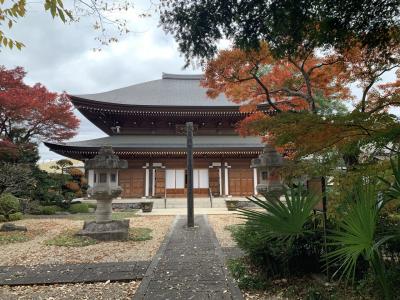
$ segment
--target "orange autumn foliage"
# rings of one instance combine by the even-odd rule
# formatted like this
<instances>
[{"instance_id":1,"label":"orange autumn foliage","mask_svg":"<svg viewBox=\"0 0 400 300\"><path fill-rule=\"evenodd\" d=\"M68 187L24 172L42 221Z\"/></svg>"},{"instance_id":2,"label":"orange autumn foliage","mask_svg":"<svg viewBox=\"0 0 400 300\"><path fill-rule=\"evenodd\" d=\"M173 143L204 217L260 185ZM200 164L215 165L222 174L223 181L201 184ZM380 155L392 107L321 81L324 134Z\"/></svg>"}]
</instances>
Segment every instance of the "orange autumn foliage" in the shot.
<instances>
[{"instance_id":1,"label":"orange autumn foliage","mask_svg":"<svg viewBox=\"0 0 400 300\"><path fill-rule=\"evenodd\" d=\"M389 108L400 106L400 70L396 70L397 78L394 82L377 85L383 74L399 67L400 63L400 45L392 44L385 50L392 55L382 55L379 49L371 51L357 44L352 48L340 53L334 51L316 54L316 52L304 53L302 57L287 57L283 59L274 59L270 52L266 43L262 43L260 49L245 51L236 48L221 51L217 57L208 63L202 85L208 89L208 96L214 98L223 93L233 102L239 104L242 111L248 113L247 117L237 124L237 131L242 135L261 135L265 142L275 145L279 151L292 158L320 152L333 147L344 148L349 144L361 142L362 144L375 143L382 145L396 134L396 120L387 113ZM357 98L351 95L350 84L358 86L362 92L361 98ZM352 111L337 112L338 102L343 108L343 103L354 105Z\"/></svg>"},{"instance_id":2,"label":"orange autumn foliage","mask_svg":"<svg viewBox=\"0 0 400 300\"><path fill-rule=\"evenodd\" d=\"M241 105L241 109L247 112L256 110L258 104L268 104L270 108L277 111L300 110L315 110L314 96L318 95L330 100L348 100L351 96L347 84L349 80L344 71L344 67L340 58L331 55L322 57L311 54L304 58L274 59L268 48L264 42L258 50L245 51L238 49L224 50L219 53L218 57L208 63L205 73L205 79L201 84L208 89L207 93L209 97L214 98L223 93L232 101Z\"/></svg>"}]
</instances>

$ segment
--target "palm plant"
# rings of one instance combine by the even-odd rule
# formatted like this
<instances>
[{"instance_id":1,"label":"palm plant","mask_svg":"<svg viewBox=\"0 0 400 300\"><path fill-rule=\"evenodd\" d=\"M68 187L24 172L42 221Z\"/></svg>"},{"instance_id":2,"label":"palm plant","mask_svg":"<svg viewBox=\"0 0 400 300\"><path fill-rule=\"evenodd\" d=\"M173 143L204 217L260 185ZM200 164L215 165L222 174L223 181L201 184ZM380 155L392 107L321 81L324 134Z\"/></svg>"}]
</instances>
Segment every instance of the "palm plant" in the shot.
<instances>
[{"instance_id":1,"label":"palm plant","mask_svg":"<svg viewBox=\"0 0 400 300\"><path fill-rule=\"evenodd\" d=\"M275 196L265 196L265 201L255 196L247 198L264 211L260 211L249 209L238 209L243 218L247 220L248 225L257 227L260 231L264 233L264 237L269 240L274 239L291 245L295 239L312 231L305 227L306 222L311 218L312 212L318 201L317 197L309 194L301 187L289 188L284 190L285 204Z\"/></svg>"},{"instance_id":2,"label":"palm plant","mask_svg":"<svg viewBox=\"0 0 400 300\"><path fill-rule=\"evenodd\" d=\"M357 264L362 258L368 262L374 273L381 287L386 300L392 298L391 289L386 279L384 262L382 257L381 246L389 239L393 237L390 235L378 236L376 232L379 212L382 207L378 201L376 185L368 181L356 184L353 192L347 195L350 205L347 213L338 225L338 230L333 230L328 237L329 243L333 250L327 253L327 257L329 264L339 266L333 276L339 275L339 277L348 280L354 281Z\"/></svg>"}]
</instances>

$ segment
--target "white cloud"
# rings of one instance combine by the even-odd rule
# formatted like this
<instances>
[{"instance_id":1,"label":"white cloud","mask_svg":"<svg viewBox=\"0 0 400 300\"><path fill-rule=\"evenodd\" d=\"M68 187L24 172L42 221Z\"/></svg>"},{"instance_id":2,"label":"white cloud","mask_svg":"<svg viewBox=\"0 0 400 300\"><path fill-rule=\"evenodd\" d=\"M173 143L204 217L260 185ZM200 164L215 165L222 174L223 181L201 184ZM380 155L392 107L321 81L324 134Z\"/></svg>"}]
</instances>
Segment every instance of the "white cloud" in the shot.
<instances>
[{"instance_id":1,"label":"white cloud","mask_svg":"<svg viewBox=\"0 0 400 300\"><path fill-rule=\"evenodd\" d=\"M158 24L157 16L150 18L139 18L136 12L125 13L131 20L129 27L133 32L121 38L119 42L103 48L100 52L92 52L100 44L94 40L97 33L92 28L91 20L83 19L78 23L63 24L58 20L54 20L36 5L33 10L15 26L12 33L14 38L22 41L28 46L21 51L3 49L0 53L1 63L10 68L17 66L23 66L27 72L26 82L30 84L41 82L51 90L59 92L66 91L73 94L96 93L137 83L160 78L162 72L179 73L188 73L199 72L199 70L182 70L184 63L183 59L178 52L176 44L171 36L166 36ZM76 110L76 114L81 121L79 133L73 140L84 140L106 136L103 132L92 124ZM49 151L44 145L39 145L41 160L57 159L61 156ZM148 1L139 2L137 6L142 10L148 8Z\"/></svg>"}]
</instances>

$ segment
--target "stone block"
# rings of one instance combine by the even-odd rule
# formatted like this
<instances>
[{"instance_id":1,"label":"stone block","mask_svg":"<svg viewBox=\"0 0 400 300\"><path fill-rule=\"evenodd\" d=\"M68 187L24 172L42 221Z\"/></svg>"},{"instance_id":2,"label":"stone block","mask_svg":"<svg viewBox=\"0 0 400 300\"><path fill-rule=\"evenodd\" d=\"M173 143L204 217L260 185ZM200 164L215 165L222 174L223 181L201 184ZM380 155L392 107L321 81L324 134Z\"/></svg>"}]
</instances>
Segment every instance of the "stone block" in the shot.
<instances>
[{"instance_id":1,"label":"stone block","mask_svg":"<svg viewBox=\"0 0 400 300\"><path fill-rule=\"evenodd\" d=\"M83 228L77 235L82 236L87 236L93 238L97 240L106 241L123 240L127 240L129 236L129 219L125 219L123 220L116 220L105 222L85 221Z\"/></svg>"},{"instance_id":2,"label":"stone block","mask_svg":"<svg viewBox=\"0 0 400 300\"><path fill-rule=\"evenodd\" d=\"M19 226L12 223L5 223L1 226L0 231L6 232L13 231L25 231L26 233L27 229L26 226Z\"/></svg>"}]
</instances>

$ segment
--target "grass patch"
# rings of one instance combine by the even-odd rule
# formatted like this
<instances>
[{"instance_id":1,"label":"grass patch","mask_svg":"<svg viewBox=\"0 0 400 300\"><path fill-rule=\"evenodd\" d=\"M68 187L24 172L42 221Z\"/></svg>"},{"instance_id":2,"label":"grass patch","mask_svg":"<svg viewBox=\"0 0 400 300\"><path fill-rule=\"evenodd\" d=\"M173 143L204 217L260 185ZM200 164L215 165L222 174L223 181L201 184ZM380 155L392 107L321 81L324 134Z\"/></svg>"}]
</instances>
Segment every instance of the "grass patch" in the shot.
<instances>
[{"instance_id":1,"label":"grass patch","mask_svg":"<svg viewBox=\"0 0 400 300\"><path fill-rule=\"evenodd\" d=\"M12 243L21 243L29 241L40 235L41 235L46 231L42 229L36 229L30 230L28 227L28 231L18 231L4 232L0 232L0 245L4 245Z\"/></svg>"},{"instance_id":2,"label":"grass patch","mask_svg":"<svg viewBox=\"0 0 400 300\"><path fill-rule=\"evenodd\" d=\"M129 233L129 240L132 241L142 241L151 240L152 238L151 234L152 230L148 228L132 227L134 228L130 228Z\"/></svg>"},{"instance_id":3,"label":"grass patch","mask_svg":"<svg viewBox=\"0 0 400 300\"><path fill-rule=\"evenodd\" d=\"M79 213L89 213L89 208L88 204L84 203L75 203L71 204L68 210L69 212L74 214Z\"/></svg>"},{"instance_id":4,"label":"grass patch","mask_svg":"<svg viewBox=\"0 0 400 300\"><path fill-rule=\"evenodd\" d=\"M100 243L102 242L89 237L83 236L77 236L75 231L70 230L66 230L58 235L44 242L48 246L73 247L83 247ZM152 230L148 228L139 228L135 227L129 229L129 237L127 241L142 241L151 240L152 238L151 234Z\"/></svg>"},{"instance_id":5,"label":"grass patch","mask_svg":"<svg viewBox=\"0 0 400 300\"><path fill-rule=\"evenodd\" d=\"M113 212L112 215L112 219L115 220L120 220L124 219L131 218L135 217L138 211L139 210L133 210L135 211L119 212ZM66 218L73 220L93 221L97 218L95 218L95 213L91 213L89 214L82 214L68 215Z\"/></svg>"},{"instance_id":6,"label":"grass patch","mask_svg":"<svg viewBox=\"0 0 400 300\"><path fill-rule=\"evenodd\" d=\"M12 243L17 243L26 242L32 239L33 237L26 232L20 232L14 231L16 232L1 232L0 235L0 245L4 245Z\"/></svg>"},{"instance_id":7,"label":"grass patch","mask_svg":"<svg viewBox=\"0 0 400 300\"><path fill-rule=\"evenodd\" d=\"M81 236L76 236L74 231L69 230L60 234L53 238L46 241L45 242L46 245L48 245L66 247L83 247L96 244L98 243L98 241L89 237Z\"/></svg>"}]
</instances>

